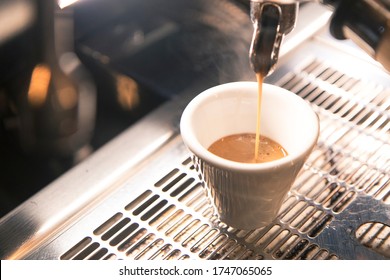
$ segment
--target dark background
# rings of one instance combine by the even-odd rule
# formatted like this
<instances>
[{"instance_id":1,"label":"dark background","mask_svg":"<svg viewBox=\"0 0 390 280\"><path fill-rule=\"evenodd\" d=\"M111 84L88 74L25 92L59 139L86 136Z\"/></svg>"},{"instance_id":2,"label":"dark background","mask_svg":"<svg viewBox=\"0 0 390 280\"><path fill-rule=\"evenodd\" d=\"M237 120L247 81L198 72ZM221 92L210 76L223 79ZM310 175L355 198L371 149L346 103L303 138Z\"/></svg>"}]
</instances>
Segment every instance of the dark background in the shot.
<instances>
[{"instance_id":1,"label":"dark background","mask_svg":"<svg viewBox=\"0 0 390 280\"><path fill-rule=\"evenodd\" d=\"M249 66L248 53L252 32L247 1L209 0L194 0L190 1L174 0L92 0L85 0L72 6L74 14L74 33L75 51L91 75L97 88L97 110L95 128L92 138L86 150L92 153L155 108L178 95L199 79L206 80L205 87L236 80L254 80L254 76ZM25 31L0 45L0 217L4 215L76 164L74 156L64 157L26 153L20 146L20 136L17 130L18 108L14 108L10 96L13 88L25 84L29 64L35 57L37 26L32 26ZM139 101L137 107L125 108L118 102L116 85L118 77L125 77L136 83L139 89Z\"/></svg>"}]
</instances>

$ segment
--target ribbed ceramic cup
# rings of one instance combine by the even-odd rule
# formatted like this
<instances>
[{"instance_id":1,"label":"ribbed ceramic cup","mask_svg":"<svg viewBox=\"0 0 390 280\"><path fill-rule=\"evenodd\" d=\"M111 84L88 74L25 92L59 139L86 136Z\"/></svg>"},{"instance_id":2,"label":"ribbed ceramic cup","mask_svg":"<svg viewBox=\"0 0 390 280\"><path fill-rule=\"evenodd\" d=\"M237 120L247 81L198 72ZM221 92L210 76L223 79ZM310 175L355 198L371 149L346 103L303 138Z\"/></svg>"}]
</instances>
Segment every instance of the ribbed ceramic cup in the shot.
<instances>
[{"instance_id":1,"label":"ribbed ceramic cup","mask_svg":"<svg viewBox=\"0 0 390 280\"><path fill-rule=\"evenodd\" d=\"M258 86L256 82L235 82L221 85L208 89L196 96L186 107L181 117L180 128L183 141L188 148L193 154L194 163L203 181L216 213L221 221L232 227L242 229L252 229L265 226L274 220L300 169L316 144L319 133L319 121L317 116L306 101L291 92L279 87L267 84L263 85L262 111L261 118L261 134L268 137L282 145L289 154L285 157L271 162L261 163L241 163L228 160L215 155L207 150L213 142L225 136L240 133L255 133L257 108Z\"/></svg>"}]
</instances>

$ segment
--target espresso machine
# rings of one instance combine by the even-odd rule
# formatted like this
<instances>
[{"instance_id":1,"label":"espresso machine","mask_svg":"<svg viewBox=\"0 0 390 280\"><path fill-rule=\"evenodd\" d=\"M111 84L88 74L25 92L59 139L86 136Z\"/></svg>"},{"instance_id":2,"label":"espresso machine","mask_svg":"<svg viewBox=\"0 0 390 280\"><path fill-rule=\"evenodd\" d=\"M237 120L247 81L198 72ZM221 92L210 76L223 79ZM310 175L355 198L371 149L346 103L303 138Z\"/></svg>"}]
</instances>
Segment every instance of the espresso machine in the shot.
<instances>
[{"instance_id":1,"label":"espresso machine","mask_svg":"<svg viewBox=\"0 0 390 280\"><path fill-rule=\"evenodd\" d=\"M191 1L169 0L137 1L80 0L61 9L52 1L2 1L0 11L16 11L24 16L5 31L0 26L0 54L2 61L0 91L0 144L12 144L12 152L6 147L8 159L20 158L16 163L4 164L1 184L3 193L11 192L23 173L26 179L18 184L29 189L36 180L36 158L56 170L55 175L26 195L0 219L0 255L2 259L324 259L390 259L390 171L389 116L390 3L386 0L325 0L321 1L201 0ZM288 89L307 101L319 117L321 126L319 141L290 191L277 218L269 226L249 231L232 228L219 222L212 210L181 137L178 124L183 109L196 94L214 85L240 80L255 80L254 72L263 74L266 82ZM49 83L53 76L61 82ZM12 63L23 58L24 64ZM38 169L44 175L49 169ZM66 168L58 164L66 160ZM22 193L20 186L13 191ZM24 93L24 99L15 93Z\"/></svg>"},{"instance_id":2,"label":"espresso machine","mask_svg":"<svg viewBox=\"0 0 390 280\"><path fill-rule=\"evenodd\" d=\"M389 43L390 39L389 24L389 16L390 2L385 0L381 1L332 1L322 0L322 4L330 6L334 11L330 26L330 32L336 38L341 40L346 39L352 39L357 45L363 49L379 62L389 71L390 67ZM298 14L299 2L308 2L306 1L293 1L285 0L277 1L251 0L250 7L251 18L254 24L254 32L250 52L250 59L251 65L256 73L261 73L264 77L271 73L277 63L279 51L283 37L292 31L295 25L296 18Z\"/></svg>"}]
</instances>

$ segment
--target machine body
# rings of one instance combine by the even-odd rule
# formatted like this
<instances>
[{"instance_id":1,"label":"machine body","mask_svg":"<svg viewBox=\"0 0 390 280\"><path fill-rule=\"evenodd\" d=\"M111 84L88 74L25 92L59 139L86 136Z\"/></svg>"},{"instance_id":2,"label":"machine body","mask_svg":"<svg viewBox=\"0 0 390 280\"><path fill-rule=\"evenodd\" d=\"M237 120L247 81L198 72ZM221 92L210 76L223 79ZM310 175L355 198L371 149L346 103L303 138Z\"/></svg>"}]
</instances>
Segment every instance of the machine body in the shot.
<instances>
[{"instance_id":1,"label":"machine body","mask_svg":"<svg viewBox=\"0 0 390 280\"><path fill-rule=\"evenodd\" d=\"M379 62L389 71L390 69L390 1L386 0L361 0L357 1L345 0L329 0L315 1L310 2L320 2L325 5L330 6L334 11L330 27L330 31L333 36L338 39L351 39L375 59ZM251 66L255 72L266 76L272 73L277 62L280 46L284 36L293 30L297 17L299 3L309 1L278 0L269 1L267 0L252 0L250 4L250 12L252 21L254 26L254 31L250 50L249 54Z\"/></svg>"}]
</instances>

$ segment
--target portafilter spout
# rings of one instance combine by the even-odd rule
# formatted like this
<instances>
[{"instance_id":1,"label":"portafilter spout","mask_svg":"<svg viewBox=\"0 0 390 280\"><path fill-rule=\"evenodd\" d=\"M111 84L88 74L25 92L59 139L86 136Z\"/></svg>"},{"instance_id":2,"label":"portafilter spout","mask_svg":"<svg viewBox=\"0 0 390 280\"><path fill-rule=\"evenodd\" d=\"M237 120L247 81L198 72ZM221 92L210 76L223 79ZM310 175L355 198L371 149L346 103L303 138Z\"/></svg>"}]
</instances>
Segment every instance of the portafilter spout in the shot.
<instances>
[{"instance_id":1,"label":"portafilter spout","mask_svg":"<svg viewBox=\"0 0 390 280\"><path fill-rule=\"evenodd\" d=\"M278 60L280 46L284 36L293 30L297 16L298 8L298 2L286 0L284 1L276 1L252 0L250 4L250 13L254 28L254 31L250 48L249 55L251 66L255 73L258 73L265 77L272 73Z\"/></svg>"}]
</instances>

